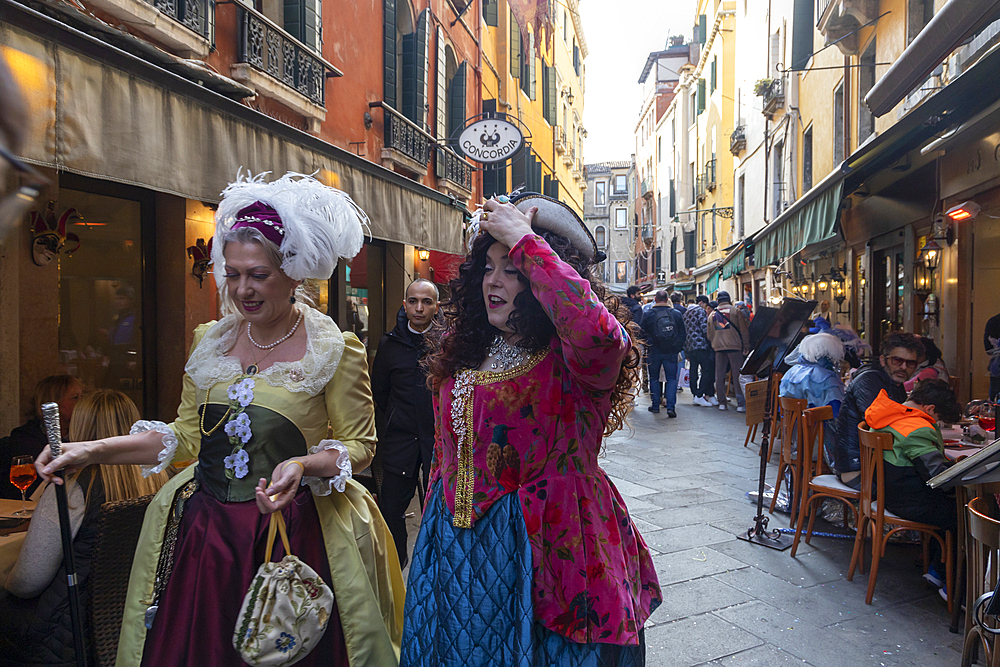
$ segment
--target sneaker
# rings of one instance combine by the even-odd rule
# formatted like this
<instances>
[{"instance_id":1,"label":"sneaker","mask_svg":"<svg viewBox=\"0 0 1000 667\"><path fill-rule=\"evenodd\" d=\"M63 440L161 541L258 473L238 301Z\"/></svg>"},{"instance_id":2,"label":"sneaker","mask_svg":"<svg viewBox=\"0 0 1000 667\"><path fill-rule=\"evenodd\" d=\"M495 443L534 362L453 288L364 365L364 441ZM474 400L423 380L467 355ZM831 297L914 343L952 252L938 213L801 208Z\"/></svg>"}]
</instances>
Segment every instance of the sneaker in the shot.
<instances>
[{"instance_id":1,"label":"sneaker","mask_svg":"<svg viewBox=\"0 0 1000 667\"><path fill-rule=\"evenodd\" d=\"M672 409L667 409L667 414L668 418L676 418L677 416L676 412Z\"/></svg>"},{"instance_id":2,"label":"sneaker","mask_svg":"<svg viewBox=\"0 0 1000 667\"><path fill-rule=\"evenodd\" d=\"M726 411L728 410L728 406L724 404L718 406L718 409L722 411Z\"/></svg>"},{"instance_id":3,"label":"sneaker","mask_svg":"<svg viewBox=\"0 0 1000 667\"><path fill-rule=\"evenodd\" d=\"M739 413L744 413L747 411L746 410L745 406L738 406L735 410Z\"/></svg>"},{"instance_id":4,"label":"sneaker","mask_svg":"<svg viewBox=\"0 0 1000 667\"><path fill-rule=\"evenodd\" d=\"M661 411L660 410L659 406L653 405L652 405L647 408L650 412L654 413L658 413Z\"/></svg>"},{"instance_id":5,"label":"sneaker","mask_svg":"<svg viewBox=\"0 0 1000 667\"><path fill-rule=\"evenodd\" d=\"M925 580L936 588L942 589L945 584L944 580L936 570L932 567L928 572L923 575L923 579Z\"/></svg>"},{"instance_id":6,"label":"sneaker","mask_svg":"<svg viewBox=\"0 0 1000 667\"><path fill-rule=\"evenodd\" d=\"M693 397L692 404L696 406L702 406L709 407L713 404L707 399L701 396Z\"/></svg>"},{"instance_id":7,"label":"sneaker","mask_svg":"<svg viewBox=\"0 0 1000 667\"><path fill-rule=\"evenodd\" d=\"M716 396L712 395L714 396L709 397L709 401L712 406L718 406L719 402Z\"/></svg>"},{"instance_id":8,"label":"sneaker","mask_svg":"<svg viewBox=\"0 0 1000 667\"><path fill-rule=\"evenodd\" d=\"M677 389L677 393L683 393L683 389L682 387L678 387Z\"/></svg>"}]
</instances>

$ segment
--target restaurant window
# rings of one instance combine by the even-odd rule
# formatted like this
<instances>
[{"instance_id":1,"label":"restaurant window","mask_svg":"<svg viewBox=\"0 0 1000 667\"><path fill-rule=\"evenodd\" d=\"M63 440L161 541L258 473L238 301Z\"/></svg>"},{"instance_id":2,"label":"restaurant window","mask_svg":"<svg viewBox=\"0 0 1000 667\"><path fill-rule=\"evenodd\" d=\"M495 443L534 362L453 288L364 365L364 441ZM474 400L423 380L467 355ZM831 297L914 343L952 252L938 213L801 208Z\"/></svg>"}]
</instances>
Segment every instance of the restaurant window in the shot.
<instances>
[{"instance_id":1,"label":"restaurant window","mask_svg":"<svg viewBox=\"0 0 1000 667\"><path fill-rule=\"evenodd\" d=\"M143 287L152 283L145 279L143 267L153 265L144 258L143 218L151 219L152 204L141 190L131 199L130 189L102 184L102 194L67 188L64 180L54 212L58 218L71 208L79 214L67 219L66 232L80 237L80 247L71 253L62 252L59 258L59 362L69 373L81 379L85 390L104 388L120 390L130 397L144 415L155 409L155 401L146 393L154 350L151 345L143 345L148 323L144 315L148 310ZM111 196L110 192L121 192L124 196Z\"/></svg>"},{"instance_id":2,"label":"restaurant window","mask_svg":"<svg viewBox=\"0 0 1000 667\"><path fill-rule=\"evenodd\" d=\"M606 190L607 186L607 181L595 181L594 204L595 207L602 207L607 205L607 194Z\"/></svg>"},{"instance_id":3,"label":"restaurant window","mask_svg":"<svg viewBox=\"0 0 1000 667\"><path fill-rule=\"evenodd\" d=\"M858 132L858 139L859 145L874 133L874 117L865 102L865 97L875 84L876 74L876 40L873 38L869 46L861 57L859 63Z\"/></svg>"},{"instance_id":4,"label":"restaurant window","mask_svg":"<svg viewBox=\"0 0 1000 667\"><path fill-rule=\"evenodd\" d=\"M802 192L808 192L813 186L813 134L812 125L803 133L803 156L802 161L803 167L802 184Z\"/></svg>"},{"instance_id":5,"label":"restaurant window","mask_svg":"<svg viewBox=\"0 0 1000 667\"><path fill-rule=\"evenodd\" d=\"M841 82L835 90L833 104L834 108L833 131L833 168L839 167L845 158L844 143L845 139L844 134L845 103L843 82Z\"/></svg>"}]
</instances>

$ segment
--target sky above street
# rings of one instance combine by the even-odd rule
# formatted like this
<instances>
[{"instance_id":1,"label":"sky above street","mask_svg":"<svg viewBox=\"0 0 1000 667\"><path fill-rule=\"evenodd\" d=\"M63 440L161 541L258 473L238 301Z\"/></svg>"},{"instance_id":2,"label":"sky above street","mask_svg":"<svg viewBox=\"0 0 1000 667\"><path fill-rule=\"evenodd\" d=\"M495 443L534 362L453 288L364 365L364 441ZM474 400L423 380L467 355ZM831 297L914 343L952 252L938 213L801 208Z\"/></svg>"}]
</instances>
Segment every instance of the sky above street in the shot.
<instances>
[{"instance_id":1,"label":"sky above street","mask_svg":"<svg viewBox=\"0 0 1000 667\"><path fill-rule=\"evenodd\" d=\"M586 87L583 125L589 132L584 144L584 163L590 163L613 160L628 160L634 149L633 129L637 123L642 90L637 82L649 52L663 49L670 35L681 34L690 40L695 19L695 0L581 0L580 4L584 30L589 51L586 61Z\"/></svg>"}]
</instances>

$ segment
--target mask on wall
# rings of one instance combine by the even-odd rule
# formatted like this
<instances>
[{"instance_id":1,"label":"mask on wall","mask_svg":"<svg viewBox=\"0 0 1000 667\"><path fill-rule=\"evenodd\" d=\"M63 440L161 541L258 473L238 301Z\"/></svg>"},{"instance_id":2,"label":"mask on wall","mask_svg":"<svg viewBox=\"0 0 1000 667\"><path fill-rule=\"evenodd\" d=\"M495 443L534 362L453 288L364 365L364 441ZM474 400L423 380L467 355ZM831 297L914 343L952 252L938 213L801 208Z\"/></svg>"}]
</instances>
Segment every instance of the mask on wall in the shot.
<instances>
[{"instance_id":1,"label":"mask on wall","mask_svg":"<svg viewBox=\"0 0 1000 667\"><path fill-rule=\"evenodd\" d=\"M64 249L68 256L81 247L81 241L75 233L66 233L66 227L70 220L82 220L84 219L75 208L67 208L58 218L55 213L56 201L50 201L44 213L33 211L30 216L31 227L33 235L32 248L32 258L34 263L39 266L44 266L48 264Z\"/></svg>"}]
</instances>

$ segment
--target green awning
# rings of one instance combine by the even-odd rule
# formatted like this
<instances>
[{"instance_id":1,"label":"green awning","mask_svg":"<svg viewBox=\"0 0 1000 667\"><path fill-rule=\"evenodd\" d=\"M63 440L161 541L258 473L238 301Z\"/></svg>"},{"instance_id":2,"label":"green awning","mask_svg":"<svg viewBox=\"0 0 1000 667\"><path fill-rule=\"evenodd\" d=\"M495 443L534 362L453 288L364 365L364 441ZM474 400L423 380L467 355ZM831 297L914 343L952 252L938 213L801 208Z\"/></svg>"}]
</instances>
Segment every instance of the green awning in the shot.
<instances>
[{"instance_id":1,"label":"green awning","mask_svg":"<svg viewBox=\"0 0 1000 667\"><path fill-rule=\"evenodd\" d=\"M721 279L728 279L744 271L747 267L746 261L747 249L754 246L754 234L740 241L729 253L723 261L721 271Z\"/></svg>"},{"instance_id":2,"label":"green awning","mask_svg":"<svg viewBox=\"0 0 1000 667\"><path fill-rule=\"evenodd\" d=\"M710 275L705 284L705 289L707 294L711 294L719 289L720 275L719 271L713 271Z\"/></svg>"},{"instance_id":3,"label":"green awning","mask_svg":"<svg viewBox=\"0 0 1000 667\"><path fill-rule=\"evenodd\" d=\"M779 263L807 246L825 241L837 235L844 176L840 171L836 170L797 201L787 210L755 236L755 265L762 266Z\"/></svg>"}]
</instances>

